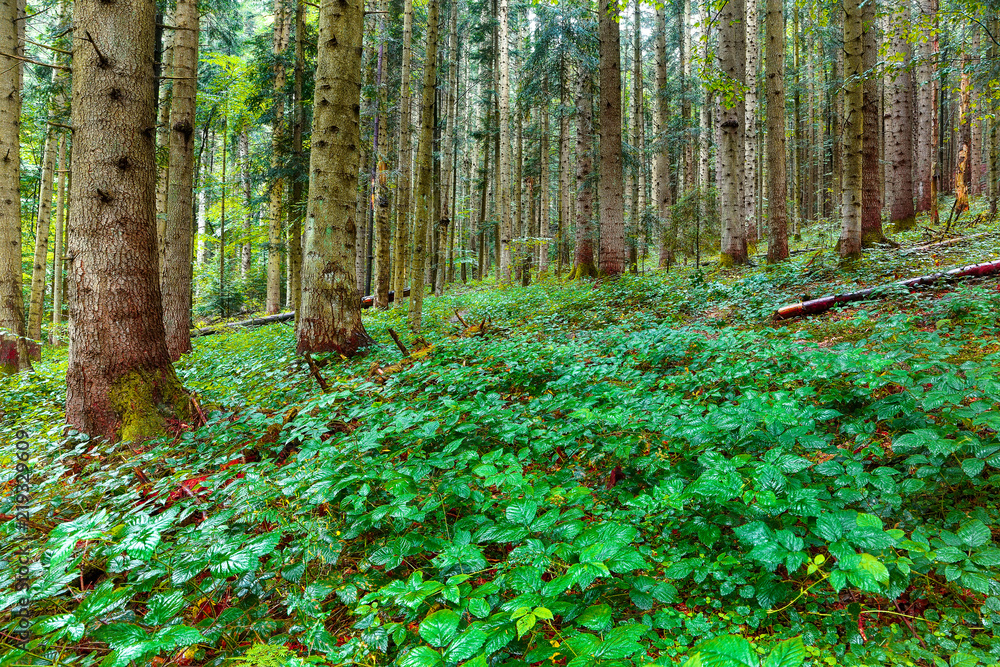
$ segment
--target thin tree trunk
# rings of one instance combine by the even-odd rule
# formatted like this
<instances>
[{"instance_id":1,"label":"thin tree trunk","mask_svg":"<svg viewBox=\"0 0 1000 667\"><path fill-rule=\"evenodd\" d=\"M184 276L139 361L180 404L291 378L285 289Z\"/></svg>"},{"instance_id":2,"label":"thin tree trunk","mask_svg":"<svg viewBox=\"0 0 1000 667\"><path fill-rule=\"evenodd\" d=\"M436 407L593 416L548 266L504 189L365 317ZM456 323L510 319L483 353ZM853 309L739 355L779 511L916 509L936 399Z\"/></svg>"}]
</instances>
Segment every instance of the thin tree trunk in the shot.
<instances>
[{"instance_id":1,"label":"thin tree trunk","mask_svg":"<svg viewBox=\"0 0 1000 667\"><path fill-rule=\"evenodd\" d=\"M285 302L294 310L297 318L301 308L302 270L302 231L307 205L305 188L307 184L301 173L297 173L292 183L290 195L287 236L288 240L287 257L289 280L289 287ZM303 147L303 139L305 120L304 101L305 61L304 52L306 36L305 9L303 0L298 0L296 4L295 19L295 34L292 113L292 143L291 147L295 163L299 170L305 162Z\"/></svg>"},{"instance_id":2,"label":"thin tree trunk","mask_svg":"<svg viewBox=\"0 0 1000 667\"><path fill-rule=\"evenodd\" d=\"M599 14L598 18L600 43L599 52L600 106L600 168L599 172L600 204L600 226L599 266L602 275L612 276L621 274L626 268L627 259L625 242L622 158L621 61L620 52L620 28L618 18L612 9L610 0L599 0Z\"/></svg>"},{"instance_id":3,"label":"thin tree trunk","mask_svg":"<svg viewBox=\"0 0 1000 667\"><path fill-rule=\"evenodd\" d=\"M641 0L635 0L634 8L633 55L633 143L639 153L638 168L635 182L631 237L629 243L629 269L633 274L638 272L638 245L641 234L642 220L645 210L645 159L643 142L644 118L641 31Z\"/></svg>"},{"instance_id":4,"label":"thin tree trunk","mask_svg":"<svg viewBox=\"0 0 1000 667\"><path fill-rule=\"evenodd\" d=\"M438 0L428 0L426 42L422 92L421 119L417 158L417 212L414 233L414 253L411 274L411 295L409 307L409 325L414 334L419 334L422 326L422 306L425 288L425 274L427 259L426 242L433 212L432 190L434 115L438 30Z\"/></svg>"},{"instance_id":5,"label":"thin tree trunk","mask_svg":"<svg viewBox=\"0 0 1000 667\"><path fill-rule=\"evenodd\" d=\"M881 217L882 204L879 147L879 136L881 132L878 104L878 86L874 70L878 60L878 51L879 41L874 0L863 3L862 11L863 37L862 71L864 79L863 86L863 113L862 200L861 239L863 248L888 241L882 230Z\"/></svg>"},{"instance_id":6,"label":"thin tree trunk","mask_svg":"<svg viewBox=\"0 0 1000 667\"><path fill-rule=\"evenodd\" d=\"M934 173L934 165L936 161L937 134L935 130L936 105L935 74L937 36L934 28L937 9L937 0L918 0L917 5L921 14L920 21L924 28L922 37L919 43L919 57L916 70L917 82L916 164L915 169L917 212L921 212L931 210Z\"/></svg>"},{"instance_id":7,"label":"thin tree trunk","mask_svg":"<svg viewBox=\"0 0 1000 667\"><path fill-rule=\"evenodd\" d=\"M893 50L901 60L900 67L887 87L891 99L890 112L887 116L886 131L886 159L888 163L888 173L886 195L890 218L895 230L900 231L911 229L915 224L912 159L913 151L912 133L913 115L913 89L911 71L911 47L904 34L894 29L892 41ZM894 11L895 25L910 25L909 3L904 1L899 3Z\"/></svg>"},{"instance_id":8,"label":"thin tree trunk","mask_svg":"<svg viewBox=\"0 0 1000 667\"><path fill-rule=\"evenodd\" d=\"M570 218L570 204L571 200L570 185L570 145L569 128L570 122L569 107L570 73L565 57L561 57L560 66L559 150L559 205L556 240L556 275L562 275L564 268L564 247L566 243Z\"/></svg>"},{"instance_id":9,"label":"thin tree trunk","mask_svg":"<svg viewBox=\"0 0 1000 667\"><path fill-rule=\"evenodd\" d=\"M844 166L841 233L839 243L839 252L842 258L860 258L862 246L862 179L863 149L863 63L862 8L859 0L845 0L843 14L845 62L845 115L843 139Z\"/></svg>"},{"instance_id":10,"label":"thin tree trunk","mask_svg":"<svg viewBox=\"0 0 1000 667\"><path fill-rule=\"evenodd\" d=\"M52 130L46 136L43 152L41 183L36 229L33 267L27 333L28 337L37 340L41 340L41 325L43 317L47 262L48 242L51 225L51 211L53 195L53 186L57 149L57 138Z\"/></svg>"},{"instance_id":11,"label":"thin tree trunk","mask_svg":"<svg viewBox=\"0 0 1000 667\"><path fill-rule=\"evenodd\" d=\"M388 309L391 277L393 267L390 262L390 251L392 244L389 214L388 169L388 154L389 148L387 107L387 88L383 83L383 62L386 43L389 38L386 16L389 6L388 0L379 0L379 10L384 13L379 15L379 49L377 78L378 102L378 143L376 147L377 159L377 173L374 186L375 190L376 216L374 234L375 247L373 292L375 308Z\"/></svg>"},{"instance_id":12,"label":"thin tree trunk","mask_svg":"<svg viewBox=\"0 0 1000 667\"><path fill-rule=\"evenodd\" d=\"M744 204L740 194L744 171L745 152L740 129L745 120L744 110L739 102L726 100L725 96L720 96L718 107L718 123L720 140L717 158L718 197L721 222L721 260L724 265L745 264L748 260L744 215ZM729 85L741 86L745 84L746 72L744 4L741 0L730 0L725 6L720 17L720 27L718 53L719 66Z\"/></svg>"},{"instance_id":13,"label":"thin tree trunk","mask_svg":"<svg viewBox=\"0 0 1000 667\"><path fill-rule=\"evenodd\" d=\"M787 195L785 137L784 64L785 34L782 0L767 0L766 11L766 62L768 194L768 249L767 262L774 263L788 259Z\"/></svg>"},{"instance_id":14,"label":"thin tree trunk","mask_svg":"<svg viewBox=\"0 0 1000 667\"><path fill-rule=\"evenodd\" d=\"M191 350L190 330L191 324L193 181L195 135L194 131L198 53L199 17L196 0L179 0L174 19L178 27L174 41L174 72L179 78L175 80L171 101L170 123L169 178L164 245L164 266L162 272L161 290L168 351L173 361Z\"/></svg>"},{"instance_id":15,"label":"thin tree trunk","mask_svg":"<svg viewBox=\"0 0 1000 667\"><path fill-rule=\"evenodd\" d=\"M54 239L52 331L50 332L49 341L51 345L61 345L63 341L60 337L58 330L62 322L62 311L64 299L63 285L64 281L63 261L65 240L65 220L66 178L69 168L67 161L66 142L66 136L63 132L59 138L59 157L57 174L56 197L56 221Z\"/></svg>"},{"instance_id":16,"label":"thin tree trunk","mask_svg":"<svg viewBox=\"0 0 1000 667\"><path fill-rule=\"evenodd\" d=\"M411 74L413 9L412 0L403 0L404 14L402 63L401 68L400 115L398 141L398 160L399 176L396 187L396 220L394 236L394 259L392 287L396 295L401 295L406 285L406 274L408 269L409 223L411 200L412 117L410 83ZM395 299L396 304L405 303L404 299L400 296Z\"/></svg>"},{"instance_id":17,"label":"thin tree trunk","mask_svg":"<svg viewBox=\"0 0 1000 667\"><path fill-rule=\"evenodd\" d=\"M676 224L673 219L671 208L671 196L669 166L669 146L666 136L669 120L668 101L666 95L667 76L666 31L666 9L662 7L657 9L656 59L657 141L658 145L655 151L655 187L659 233L658 267L669 270L673 262L676 243Z\"/></svg>"},{"instance_id":18,"label":"thin tree trunk","mask_svg":"<svg viewBox=\"0 0 1000 667\"><path fill-rule=\"evenodd\" d=\"M6 368L13 370L30 370L22 289L22 256L20 190L20 148L19 131L21 111L21 62L9 57L3 59L3 66L0 70L0 152L4 157L0 158L0 332L0 341L11 344L16 356L11 360L0 360ZM23 55L22 43L19 38L19 29L24 23L18 0L0 0L0 53Z\"/></svg>"},{"instance_id":19,"label":"thin tree trunk","mask_svg":"<svg viewBox=\"0 0 1000 667\"><path fill-rule=\"evenodd\" d=\"M353 268L360 136L361 46L363 27L363 9L361 0L324 0L319 12L319 46L315 78L314 113L310 161L310 201L305 230L302 284L302 313L297 322L297 353L335 352L350 357L372 342L362 324L360 302Z\"/></svg>"},{"instance_id":20,"label":"thin tree trunk","mask_svg":"<svg viewBox=\"0 0 1000 667\"><path fill-rule=\"evenodd\" d=\"M444 139L442 143L442 163L441 170L442 178L439 201L439 213L437 223L437 232L439 236L434 292L437 296L443 293L449 264L448 259L448 235L454 221L454 202L451 201L452 189L450 185L454 164L454 155L456 144L456 122L457 110L452 110L453 104L457 97L458 71L459 60L458 55L458 0L452 0L449 24L449 39L448 52L449 70L446 89L442 91L446 125Z\"/></svg>"},{"instance_id":21,"label":"thin tree trunk","mask_svg":"<svg viewBox=\"0 0 1000 667\"><path fill-rule=\"evenodd\" d=\"M290 17L285 0L274 0L273 53L276 59L273 71L273 101L272 148L271 168L276 171L284 167L285 102L283 92L286 81L286 70L280 58L288 46L290 35ZM285 208L284 204L285 180L281 177L276 177L271 184L269 195L269 208L266 313L271 314L277 313L281 306L280 295L281 291L282 235L284 224Z\"/></svg>"},{"instance_id":22,"label":"thin tree trunk","mask_svg":"<svg viewBox=\"0 0 1000 667\"><path fill-rule=\"evenodd\" d=\"M592 84L586 67L582 62L578 68L577 105L577 171L576 240L574 258L574 266L568 278L573 279L598 276L594 253L594 231L592 204L592 112Z\"/></svg>"},{"instance_id":23,"label":"thin tree trunk","mask_svg":"<svg viewBox=\"0 0 1000 667\"><path fill-rule=\"evenodd\" d=\"M499 130L498 190L497 194L500 214L499 235L500 248L498 281L510 283L512 266L512 250L511 246L512 234L510 180L511 161L510 120L509 47L509 0L499 0L497 17L498 25L498 69L499 85L498 90Z\"/></svg>"},{"instance_id":24,"label":"thin tree trunk","mask_svg":"<svg viewBox=\"0 0 1000 667\"><path fill-rule=\"evenodd\" d=\"M82 432L115 440L137 441L163 433L167 416L187 420L189 400L174 372L166 344L159 284L155 230L155 189L153 69L155 6L146 1L126 0L110 4L94 0L77 0L74 7L75 34L89 38L74 40L72 171L79 175L72 181L69 254L71 258L70 331L66 408L67 422Z\"/></svg>"},{"instance_id":25,"label":"thin tree trunk","mask_svg":"<svg viewBox=\"0 0 1000 667\"><path fill-rule=\"evenodd\" d=\"M550 124L549 107L550 97L548 75L543 80L542 90L541 115L541 131L539 151L539 215L538 236L540 240L538 250L538 271L539 277L548 271L549 261L550 215L549 216L550 198L550 147L549 140Z\"/></svg>"},{"instance_id":26,"label":"thin tree trunk","mask_svg":"<svg viewBox=\"0 0 1000 667\"><path fill-rule=\"evenodd\" d=\"M745 147L744 154L744 207L743 211L745 234L748 245L756 245L758 240L756 221L756 204L759 196L757 190L757 111L758 103L757 88L759 59L758 35L759 25L757 0L746 0L746 84L744 126Z\"/></svg>"}]
</instances>

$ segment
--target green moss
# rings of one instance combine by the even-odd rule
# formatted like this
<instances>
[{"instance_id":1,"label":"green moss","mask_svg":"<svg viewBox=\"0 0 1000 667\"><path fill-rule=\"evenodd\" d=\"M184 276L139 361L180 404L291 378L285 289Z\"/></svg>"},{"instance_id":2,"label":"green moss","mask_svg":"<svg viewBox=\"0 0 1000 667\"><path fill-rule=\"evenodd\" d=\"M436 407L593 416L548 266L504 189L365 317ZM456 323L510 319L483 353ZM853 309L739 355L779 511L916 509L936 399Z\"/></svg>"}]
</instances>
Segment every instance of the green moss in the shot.
<instances>
[{"instance_id":1,"label":"green moss","mask_svg":"<svg viewBox=\"0 0 1000 667\"><path fill-rule=\"evenodd\" d=\"M119 441L143 441L165 433L166 418L174 417L182 421L188 419L190 411L189 399L173 370L170 366L167 370L159 369L154 371L134 370L117 379L109 392L112 406L121 423L118 432Z\"/></svg>"}]
</instances>

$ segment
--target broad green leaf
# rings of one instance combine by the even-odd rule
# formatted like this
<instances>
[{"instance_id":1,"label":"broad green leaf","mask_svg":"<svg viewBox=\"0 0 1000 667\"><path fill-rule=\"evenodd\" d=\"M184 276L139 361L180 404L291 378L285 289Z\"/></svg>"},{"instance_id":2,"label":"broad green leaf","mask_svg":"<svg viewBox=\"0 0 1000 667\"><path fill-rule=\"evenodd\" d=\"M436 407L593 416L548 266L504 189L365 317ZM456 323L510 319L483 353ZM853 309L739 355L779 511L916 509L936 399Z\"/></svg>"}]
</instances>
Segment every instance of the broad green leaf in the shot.
<instances>
[{"instance_id":1,"label":"broad green leaf","mask_svg":"<svg viewBox=\"0 0 1000 667\"><path fill-rule=\"evenodd\" d=\"M722 635L698 644L696 648L700 657L703 667L758 667L758 662L751 644L745 638L734 635Z\"/></svg>"},{"instance_id":2,"label":"broad green leaf","mask_svg":"<svg viewBox=\"0 0 1000 667\"><path fill-rule=\"evenodd\" d=\"M516 626L517 636L519 639L536 625L537 618L532 612L521 617L516 620Z\"/></svg>"},{"instance_id":3,"label":"broad green leaf","mask_svg":"<svg viewBox=\"0 0 1000 667\"><path fill-rule=\"evenodd\" d=\"M404 656L401 662L401 667L436 667L443 664L443 660L441 654L437 651L425 646L421 646L413 649Z\"/></svg>"},{"instance_id":4,"label":"broad green leaf","mask_svg":"<svg viewBox=\"0 0 1000 667\"><path fill-rule=\"evenodd\" d=\"M980 520L972 520L963 524L958 530L957 535L964 543L970 547L978 547L988 543L991 539L991 531Z\"/></svg>"},{"instance_id":5,"label":"broad green leaf","mask_svg":"<svg viewBox=\"0 0 1000 667\"><path fill-rule=\"evenodd\" d=\"M609 626L611 622L612 614L610 606L606 604L601 604L588 607L576 620L580 625L596 631L601 631Z\"/></svg>"},{"instance_id":6,"label":"broad green leaf","mask_svg":"<svg viewBox=\"0 0 1000 667\"><path fill-rule=\"evenodd\" d=\"M419 633L422 638L434 647L442 647L452 640L456 633L460 620L458 614L449 609L444 609L435 612L426 617L419 627Z\"/></svg>"},{"instance_id":7,"label":"broad green leaf","mask_svg":"<svg viewBox=\"0 0 1000 667\"><path fill-rule=\"evenodd\" d=\"M528 500L522 500L514 503L507 507L505 511L505 517L511 523L528 527L534 519L537 513L538 505L536 502Z\"/></svg>"},{"instance_id":8,"label":"broad green leaf","mask_svg":"<svg viewBox=\"0 0 1000 667\"><path fill-rule=\"evenodd\" d=\"M985 462L983 459L973 458L967 458L962 461L961 466L966 475L971 478L978 477L985 467Z\"/></svg>"},{"instance_id":9,"label":"broad green leaf","mask_svg":"<svg viewBox=\"0 0 1000 667\"><path fill-rule=\"evenodd\" d=\"M805 659L806 651L801 637L796 637L782 642L773 648L764 662L762 667L800 667L803 663Z\"/></svg>"},{"instance_id":10,"label":"broad green leaf","mask_svg":"<svg viewBox=\"0 0 1000 667\"><path fill-rule=\"evenodd\" d=\"M197 629L183 625L172 625L161 628L155 635L155 639L164 649L171 650L205 641L205 639Z\"/></svg>"},{"instance_id":11,"label":"broad green leaf","mask_svg":"<svg viewBox=\"0 0 1000 667\"><path fill-rule=\"evenodd\" d=\"M956 653L949 659L949 667L975 667L980 664L980 661L974 656L964 653Z\"/></svg>"},{"instance_id":12,"label":"broad green leaf","mask_svg":"<svg viewBox=\"0 0 1000 667\"><path fill-rule=\"evenodd\" d=\"M151 598L147 604L148 611L143 619L144 624L149 625L164 625L174 618L183 607L184 603L184 598L183 591L176 590L169 593L162 593Z\"/></svg>"},{"instance_id":13,"label":"broad green leaf","mask_svg":"<svg viewBox=\"0 0 1000 667\"><path fill-rule=\"evenodd\" d=\"M450 663L459 662L471 657L482 648L486 641L488 635L479 627L472 627L470 626L457 636L447 649L444 655L444 661Z\"/></svg>"}]
</instances>

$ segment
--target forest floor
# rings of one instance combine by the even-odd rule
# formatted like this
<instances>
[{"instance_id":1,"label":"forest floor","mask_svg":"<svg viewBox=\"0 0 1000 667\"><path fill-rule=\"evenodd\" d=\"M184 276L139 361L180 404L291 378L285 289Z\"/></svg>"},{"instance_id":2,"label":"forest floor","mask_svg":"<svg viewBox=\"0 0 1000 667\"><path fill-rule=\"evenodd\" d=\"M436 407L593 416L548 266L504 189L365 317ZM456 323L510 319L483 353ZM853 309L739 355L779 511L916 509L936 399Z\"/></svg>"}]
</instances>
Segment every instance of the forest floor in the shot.
<instances>
[{"instance_id":1,"label":"forest floor","mask_svg":"<svg viewBox=\"0 0 1000 667\"><path fill-rule=\"evenodd\" d=\"M358 359L318 358L327 394L293 348L293 328L279 324L201 338L178 367L183 383L199 397L207 423L172 424L172 438L111 447L62 432L66 351L49 349L34 373L0 378L0 439L11 443L18 428L29 432L32 479L29 541L11 519L15 477L5 445L0 504L0 665L403 665L407 667L561 665L817 666L874 665L1000 665L1000 501L1000 341L1000 280L981 280L911 292L889 287L883 297L803 319L774 323L770 315L782 304L1000 258L998 225L984 223L956 231L973 239L924 251L874 250L853 266L841 267L831 252L800 253L784 265L723 272L684 269L598 282L544 281L526 288L473 285L425 301L426 348L403 336L412 353L404 359L387 330L406 331L403 309L365 313L365 326L378 345ZM33 637L27 654L13 648L15 543L31 547ZM919 230L898 237L910 248L927 242Z\"/></svg>"}]
</instances>

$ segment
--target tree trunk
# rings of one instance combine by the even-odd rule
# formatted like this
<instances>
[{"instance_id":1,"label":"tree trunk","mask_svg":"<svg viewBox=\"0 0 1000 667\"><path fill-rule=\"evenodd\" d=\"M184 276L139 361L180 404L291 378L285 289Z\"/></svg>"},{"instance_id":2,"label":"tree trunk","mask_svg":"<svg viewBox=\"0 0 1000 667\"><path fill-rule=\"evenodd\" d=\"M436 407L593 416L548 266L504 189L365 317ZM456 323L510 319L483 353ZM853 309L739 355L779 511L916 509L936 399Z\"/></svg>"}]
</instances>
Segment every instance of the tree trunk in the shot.
<instances>
[{"instance_id":1,"label":"tree trunk","mask_svg":"<svg viewBox=\"0 0 1000 667\"><path fill-rule=\"evenodd\" d=\"M305 188L309 175L298 172L292 184L289 205L288 244L287 253L290 285L286 301L297 314L301 311L302 265L302 229L307 207ZM296 2L295 27L295 53L293 91L293 104L292 151L297 169L301 169L305 162L303 150L303 138L305 118L304 99L305 60L304 55L306 25L304 17L305 8L302 0Z\"/></svg>"},{"instance_id":2,"label":"tree trunk","mask_svg":"<svg viewBox=\"0 0 1000 667\"><path fill-rule=\"evenodd\" d=\"M173 71L172 67L174 30L165 33L158 30L160 39L157 46L160 47L159 59L161 63L159 68L164 78L158 87L157 148L169 158L170 128L169 115L170 111L173 80ZM166 233L167 203L167 192L169 181L169 159L159 159L156 192L156 214L158 253L158 262L161 284L165 260L164 256ZM173 26L173 16L168 16L164 22Z\"/></svg>"},{"instance_id":3,"label":"tree trunk","mask_svg":"<svg viewBox=\"0 0 1000 667\"><path fill-rule=\"evenodd\" d=\"M625 242L622 149L621 69L620 46L620 28L616 9L612 8L610 0L599 0L599 14L598 18L600 43L599 53L600 103L600 168L599 172L600 204L600 235L599 264L602 275L612 276L621 274L626 268L627 256Z\"/></svg>"},{"instance_id":4,"label":"tree trunk","mask_svg":"<svg viewBox=\"0 0 1000 667\"><path fill-rule=\"evenodd\" d=\"M49 131L46 136L43 152L41 182L36 229L34 256L27 333L28 337L35 340L41 340L41 324L43 317L47 262L48 241L51 224L51 210L53 194L53 185L57 148L57 139L54 132Z\"/></svg>"},{"instance_id":5,"label":"tree trunk","mask_svg":"<svg viewBox=\"0 0 1000 667\"><path fill-rule=\"evenodd\" d=\"M417 212L414 233L414 253L411 274L411 294L409 308L409 325L414 334L419 334L422 326L422 305L425 288L425 273L427 258L427 238L433 212L432 190L434 115L438 30L438 0L427 0L427 23L425 59L423 77L420 131L417 158L418 181L417 188Z\"/></svg>"},{"instance_id":6,"label":"tree trunk","mask_svg":"<svg viewBox=\"0 0 1000 667\"><path fill-rule=\"evenodd\" d=\"M629 270L633 273L637 273L638 265L638 246L641 235L642 221L645 211L645 182L644 123L643 85L641 31L641 0L635 0L634 8L633 55L633 143L639 155L634 193L632 224L633 228L629 242Z\"/></svg>"},{"instance_id":7,"label":"tree trunk","mask_svg":"<svg viewBox=\"0 0 1000 667\"><path fill-rule=\"evenodd\" d=\"M69 168L67 161L66 142L66 134L61 134L59 140L59 158L57 174L56 197L56 221L54 239L53 286L53 302L52 321L53 327L49 337L50 344L59 346L63 344L58 331L62 321L62 311L64 300L64 293L63 289L64 277L63 264L65 240L65 218L66 178Z\"/></svg>"},{"instance_id":8,"label":"tree trunk","mask_svg":"<svg viewBox=\"0 0 1000 667\"><path fill-rule=\"evenodd\" d=\"M879 100L877 80L874 70L878 61L879 39L874 0L863 3L862 14L863 45L862 70L864 78L863 89L862 219L861 224L862 246L867 247L887 241L882 228L881 219L882 201L879 150L879 136L881 132L881 125L879 117Z\"/></svg>"},{"instance_id":9,"label":"tree trunk","mask_svg":"<svg viewBox=\"0 0 1000 667\"><path fill-rule=\"evenodd\" d=\"M378 117L377 121L378 135L376 168L377 172L374 182L374 198L376 209L374 236L375 247L373 288L374 304L376 308L383 309L388 308L392 266L390 262L390 251L392 243L389 214L388 163L389 138L388 140L387 88L383 83L383 74L385 46L389 39L386 16L389 8L387 0L379 0L379 10L384 13L378 17L380 45L379 43L378 68L376 84L377 90Z\"/></svg>"},{"instance_id":10,"label":"tree trunk","mask_svg":"<svg viewBox=\"0 0 1000 667\"><path fill-rule=\"evenodd\" d=\"M273 70L273 102L272 147L271 168L276 171L284 167L284 147L283 140L285 132L284 108L285 102L283 92L286 80L286 70L280 58L288 46L290 34L290 17L285 0L274 0L273 53L276 59ZM276 177L271 184L269 195L269 208L266 312L270 314L277 313L281 306L281 284L282 236L285 210L284 201L285 182L283 177Z\"/></svg>"},{"instance_id":11,"label":"tree trunk","mask_svg":"<svg viewBox=\"0 0 1000 667\"><path fill-rule=\"evenodd\" d=\"M576 238L574 266L569 278L596 277L598 274L594 259L594 231L592 207L592 120L592 84L586 67L582 62L578 68L577 109L577 173Z\"/></svg>"},{"instance_id":12,"label":"tree trunk","mask_svg":"<svg viewBox=\"0 0 1000 667\"><path fill-rule=\"evenodd\" d=\"M403 0L404 14L402 63L401 68L400 113L398 141L398 163L399 175L396 187L396 222L394 236L394 259L392 289L397 294L402 294L406 284L406 274L408 269L409 223L411 199L412 119L410 83L411 74L413 9L412 0ZM397 303L405 303L404 298L398 298Z\"/></svg>"},{"instance_id":13,"label":"tree trunk","mask_svg":"<svg viewBox=\"0 0 1000 667\"><path fill-rule=\"evenodd\" d=\"M4 331L3 337L12 336L16 357L0 360L6 368L14 370L30 370L22 289L22 245L21 236L19 131L21 111L21 62L9 57L3 59L4 65L0 71L0 152L4 157L0 159L0 330ZM22 55L23 51L18 28L24 24L17 0L0 0L0 53Z\"/></svg>"},{"instance_id":14,"label":"tree trunk","mask_svg":"<svg viewBox=\"0 0 1000 667\"><path fill-rule=\"evenodd\" d=\"M890 113L886 115L886 157L888 172L886 195L890 218L895 230L902 231L915 227L915 213L913 191L912 157L913 153L912 131L913 119L911 60L911 46L901 31L893 30L892 49L901 62L887 88L891 98ZM898 4L894 11L895 25L910 25L909 4L905 1Z\"/></svg>"},{"instance_id":15,"label":"tree trunk","mask_svg":"<svg viewBox=\"0 0 1000 667\"><path fill-rule=\"evenodd\" d=\"M662 7L657 9L656 55L657 145L655 152L655 188L659 233L658 268L669 269L674 260L674 254L676 242L676 224L672 217L669 165L669 146L666 136L669 120L668 101L666 95L667 76L666 47L666 9Z\"/></svg>"},{"instance_id":16,"label":"tree trunk","mask_svg":"<svg viewBox=\"0 0 1000 667\"><path fill-rule=\"evenodd\" d=\"M843 13L845 64L845 114L843 138L843 160L844 164L841 233L839 243L839 253L844 259L860 257L862 246L862 184L863 142L863 61L862 10L860 0L845 0Z\"/></svg>"},{"instance_id":17,"label":"tree trunk","mask_svg":"<svg viewBox=\"0 0 1000 667\"><path fill-rule=\"evenodd\" d=\"M499 129L498 190L497 194L500 214L499 234L500 246L498 281L503 282L511 282L512 252L511 244L512 234L510 180L511 161L510 118L509 53L509 0L499 0L497 17L498 29L497 53L499 85L498 89Z\"/></svg>"},{"instance_id":18,"label":"tree trunk","mask_svg":"<svg viewBox=\"0 0 1000 667\"><path fill-rule=\"evenodd\" d=\"M170 116L169 183L167 197L166 233L164 241L164 265L161 287L167 347L173 361L191 350L190 331L191 319L192 252L194 137L198 52L199 14L195 0L179 0L174 18L178 28L174 41L174 72L178 78L174 82Z\"/></svg>"},{"instance_id":19,"label":"tree trunk","mask_svg":"<svg viewBox=\"0 0 1000 667\"><path fill-rule=\"evenodd\" d=\"M784 61L785 35L782 0L767 0L766 17L767 154L768 168L768 249L767 262L774 263L788 259L787 196L785 137Z\"/></svg>"},{"instance_id":20,"label":"tree trunk","mask_svg":"<svg viewBox=\"0 0 1000 667\"><path fill-rule=\"evenodd\" d=\"M548 75L543 80L542 90L541 115L541 132L539 150L539 214L538 235L539 239L538 256L538 271L539 277L548 271L549 259L550 217L549 213L550 201L550 150L549 139L550 123L549 108L550 96Z\"/></svg>"},{"instance_id":21,"label":"tree trunk","mask_svg":"<svg viewBox=\"0 0 1000 667\"><path fill-rule=\"evenodd\" d=\"M936 41L935 18L938 0L918 0L917 5L921 14L920 21L924 28L922 37L919 41L919 57L916 70L917 80L916 166L915 173L917 204L917 212L931 211L934 171L934 165L936 161L937 134L935 130L936 104Z\"/></svg>"},{"instance_id":22,"label":"tree trunk","mask_svg":"<svg viewBox=\"0 0 1000 667\"><path fill-rule=\"evenodd\" d=\"M450 184L453 170L456 144L456 126L457 108L453 110L453 105L457 98L458 70L458 0L452 0L449 24L449 41L448 52L449 70L447 84L442 94L442 98L446 125L442 145L441 179L437 228L439 237L434 291L436 295L442 295L448 271L448 234L454 222L454 202L451 201L452 189Z\"/></svg>"},{"instance_id":23,"label":"tree trunk","mask_svg":"<svg viewBox=\"0 0 1000 667\"><path fill-rule=\"evenodd\" d=\"M305 227L302 285L302 311L297 324L297 353L335 352L351 357L372 342L362 324L354 267L356 210L360 136L361 46L363 27L363 10L361 0L324 0L319 12L319 46L315 78L314 113L310 162L309 211Z\"/></svg>"},{"instance_id":24,"label":"tree trunk","mask_svg":"<svg viewBox=\"0 0 1000 667\"><path fill-rule=\"evenodd\" d=\"M719 144L717 158L718 195L721 224L721 260L723 265L746 264L748 258L744 219L744 204L740 194L743 178L745 153L740 129L745 120L744 107L735 100L727 100L727 95L719 95L718 112ZM746 72L744 4L742 0L730 0L725 6L720 17L720 27L718 51L719 68L727 80L727 85L740 87L745 84Z\"/></svg>"},{"instance_id":25,"label":"tree trunk","mask_svg":"<svg viewBox=\"0 0 1000 667\"><path fill-rule=\"evenodd\" d=\"M251 268L252 250L251 236L253 231L252 198L252 186L250 168L250 155L249 130L245 127L238 136L238 159L239 163L243 198L245 208L243 222L242 238L237 247L237 255L240 259L240 277L245 282L249 277Z\"/></svg>"},{"instance_id":26,"label":"tree trunk","mask_svg":"<svg viewBox=\"0 0 1000 667\"><path fill-rule=\"evenodd\" d=\"M758 103L757 88L759 59L758 32L759 28L758 5L757 0L746 0L746 92L744 100L745 109L744 120L744 169L743 210L745 234L748 245L756 245L758 240L756 221L756 204L759 196L757 190L757 111Z\"/></svg>"},{"instance_id":27,"label":"tree trunk","mask_svg":"<svg viewBox=\"0 0 1000 667\"><path fill-rule=\"evenodd\" d=\"M70 222L71 292L70 341L67 380L66 416L68 423L82 432L115 440L141 440L163 433L167 416L186 420L189 400L174 372L166 344L157 267L155 228L155 189L153 69L155 6L147 0L123 0L112 5L95 0L77 0L73 9L75 26L72 119L73 132L72 171L78 175L72 180Z\"/></svg>"},{"instance_id":28,"label":"tree trunk","mask_svg":"<svg viewBox=\"0 0 1000 667\"><path fill-rule=\"evenodd\" d=\"M561 275L563 271L564 257L563 249L567 239L568 230L570 219L570 204L571 200L570 185L570 139L569 135L570 115L569 111L570 105L570 72L565 57L562 57L560 63L559 152L559 205L556 240L556 274Z\"/></svg>"}]
</instances>

